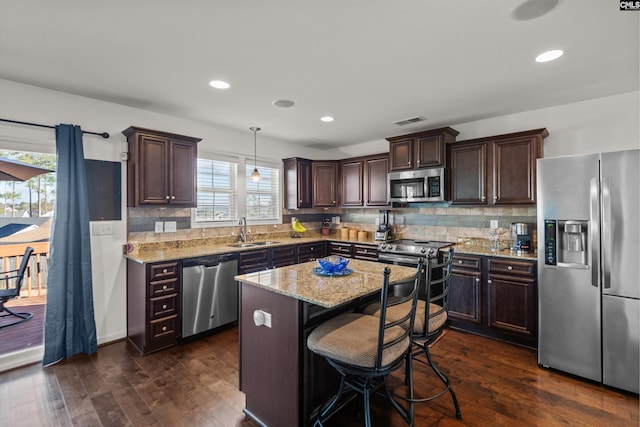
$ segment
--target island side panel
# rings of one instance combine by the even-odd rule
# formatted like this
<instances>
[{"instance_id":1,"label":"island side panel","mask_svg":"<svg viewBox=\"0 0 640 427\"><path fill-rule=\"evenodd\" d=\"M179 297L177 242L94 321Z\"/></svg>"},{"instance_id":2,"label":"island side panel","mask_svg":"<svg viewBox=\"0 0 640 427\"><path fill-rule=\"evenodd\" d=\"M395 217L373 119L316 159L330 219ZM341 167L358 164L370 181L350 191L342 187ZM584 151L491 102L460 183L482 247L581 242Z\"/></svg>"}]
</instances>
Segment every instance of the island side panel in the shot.
<instances>
[{"instance_id":1,"label":"island side panel","mask_svg":"<svg viewBox=\"0 0 640 427\"><path fill-rule=\"evenodd\" d=\"M251 415L267 426L299 426L299 375L300 321L299 302L295 299L250 285L241 283L240 362L240 389L245 393L246 399L245 410ZM272 327L255 326L253 318L254 310L262 310L271 314Z\"/></svg>"}]
</instances>

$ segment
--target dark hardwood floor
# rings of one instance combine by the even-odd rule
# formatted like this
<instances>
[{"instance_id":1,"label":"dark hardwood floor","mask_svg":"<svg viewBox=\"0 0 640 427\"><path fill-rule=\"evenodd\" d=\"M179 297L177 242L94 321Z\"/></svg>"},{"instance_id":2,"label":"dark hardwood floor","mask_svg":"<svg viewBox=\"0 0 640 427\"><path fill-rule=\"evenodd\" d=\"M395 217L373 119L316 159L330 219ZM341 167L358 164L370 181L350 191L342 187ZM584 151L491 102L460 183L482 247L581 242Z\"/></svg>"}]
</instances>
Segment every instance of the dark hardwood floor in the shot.
<instances>
[{"instance_id":1,"label":"dark hardwood floor","mask_svg":"<svg viewBox=\"0 0 640 427\"><path fill-rule=\"evenodd\" d=\"M102 346L94 356L80 355L45 369L36 364L0 374L0 426L235 426L254 427L258 425L243 415L244 397L238 390L238 330L234 328L201 340L142 357L137 355L124 341ZM460 402L463 418L456 421L450 397L445 395L429 403L416 405L416 426L547 426L562 425L591 426L639 426L638 397L537 366L535 351L457 331L449 330L431 353L451 379ZM374 402L374 426L404 426L403 422L382 399ZM421 364L416 364L417 393L427 394L437 383ZM333 426L361 426L354 411L344 410L338 419L330 420ZM392 377L393 386L401 387L402 379L400 375Z\"/></svg>"}]
</instances>

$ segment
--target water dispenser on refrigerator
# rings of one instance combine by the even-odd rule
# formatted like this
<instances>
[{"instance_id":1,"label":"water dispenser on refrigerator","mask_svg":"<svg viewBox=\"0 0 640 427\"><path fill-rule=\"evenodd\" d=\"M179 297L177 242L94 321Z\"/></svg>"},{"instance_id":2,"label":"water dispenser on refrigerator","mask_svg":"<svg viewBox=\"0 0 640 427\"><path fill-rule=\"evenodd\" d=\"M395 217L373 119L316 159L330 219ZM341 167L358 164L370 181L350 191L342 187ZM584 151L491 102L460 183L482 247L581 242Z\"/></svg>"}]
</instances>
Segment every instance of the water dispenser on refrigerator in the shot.
<instances>
[{"instance_id":1,"label":"water dispenser on refrigerator","mask_svg":"<svg viewBox=\"0 0 640 427\"><path fill-rule=\"evenodd\" d=\"M564 267L589 269L588 254L588 241L587 237L589 221L567 220L545 220L545 265L556 265Z\"/></svg>"}]
</instances>

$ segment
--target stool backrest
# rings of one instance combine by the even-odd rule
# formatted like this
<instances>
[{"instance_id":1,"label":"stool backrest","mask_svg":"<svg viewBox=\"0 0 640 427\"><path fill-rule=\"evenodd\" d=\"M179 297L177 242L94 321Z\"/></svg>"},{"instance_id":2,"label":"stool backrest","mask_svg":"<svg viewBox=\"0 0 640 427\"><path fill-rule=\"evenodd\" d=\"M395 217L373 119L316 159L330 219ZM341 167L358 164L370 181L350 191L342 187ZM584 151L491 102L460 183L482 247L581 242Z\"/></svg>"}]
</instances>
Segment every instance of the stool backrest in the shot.
<instances>
[{"instance_id":1,"label":"stool backrest","mask_svg":"<svg viewBox=\"0 0 640 427\"><path fill-rule=\"evenodd\" d=\"M424 313L425 317L423 324L423 330L421 336L423 337L438 336L442 328L429 332L429 320L441 315L448 310L449 278L450 280L454 248L450 247L445 253L442 262L438 262L437 254L430 254L425 265L425 309ZM433 304L439 308L432 310Z\"/></svg>"},{"instance_id":2,"label":"stool backrest","mask_svg":"<svg viewBox=\"0 0 640 427\"><path fill-rule=\"evenodd\" d=\"M387 266L384 270L383 286L381 292L378 344L375 370L386 367L382 366L383 356L383 352L388 348L404 340L408 340L407 351L411 350L411 342L415 318L420 277L424 261L421 257L417 267L416 274L412 277L406 280L389 283L390 270ZM387 322L387 312L390 308L394 310L394 321ZM388 333L392 327L394 330L394 338L389 338ZM395 288L402 289L402 294L397 296L394 291ZM396 361L404 357L406 353L396 358ZM393 327L402 325L400 328ZM406 327L405 323L411 326ZM402 332L397 334L400 329Z\"/></svg>"}]
</instances>

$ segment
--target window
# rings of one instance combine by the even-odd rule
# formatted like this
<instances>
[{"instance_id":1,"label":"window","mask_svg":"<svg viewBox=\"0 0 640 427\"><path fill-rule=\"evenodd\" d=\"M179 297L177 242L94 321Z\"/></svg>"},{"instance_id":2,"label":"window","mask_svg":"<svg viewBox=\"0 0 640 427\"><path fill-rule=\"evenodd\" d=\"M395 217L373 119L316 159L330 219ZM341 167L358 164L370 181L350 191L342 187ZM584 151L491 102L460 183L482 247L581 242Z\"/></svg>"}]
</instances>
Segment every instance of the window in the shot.
<instances>
[{"instance_id":1,"label":"window","mask_svg":"<svg viewBox=\"0 0 640 427\"><path fill-rule=\"evenodd\" d=\"M249 178L255 166L247 164L245 166L246 194L246 216L248 220L278 220L280 216L280 195L279 188L280 184L279 173L279 169L265 166L257 167L262 178L260 181L252 181Z\"/></svg>"},{"instance_id":2,"label":"window","mask_svg":"<svg viewBox=\"0 0 640 427\"><path fill-rule=\"evenodd\" d=\"M233 221L238 219L237 204L237 163L201 158L197 158L197 207L195 210L194 222L214 222Z\"/></svg>"}]
</instances>

